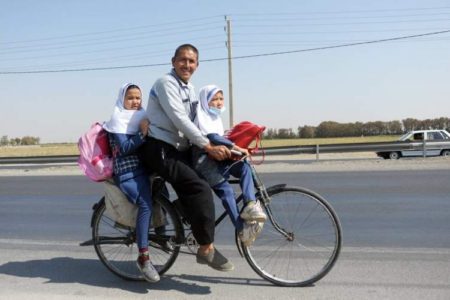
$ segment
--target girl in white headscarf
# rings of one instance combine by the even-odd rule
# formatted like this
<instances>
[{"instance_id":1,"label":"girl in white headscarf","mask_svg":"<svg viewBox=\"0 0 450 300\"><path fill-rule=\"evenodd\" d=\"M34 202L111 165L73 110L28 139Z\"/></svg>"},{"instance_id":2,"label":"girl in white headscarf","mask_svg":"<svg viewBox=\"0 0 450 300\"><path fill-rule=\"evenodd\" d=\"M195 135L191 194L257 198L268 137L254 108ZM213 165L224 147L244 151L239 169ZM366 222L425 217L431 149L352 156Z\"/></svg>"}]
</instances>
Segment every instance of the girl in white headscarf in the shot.
<instances>
[{"instance_id":1,"label":"girl in white headscarf","mask_svg":"<svg viewBox=\"0 0 450 300\"><path fill-rule=\"evenodd\" d=\"M136 85L128 83L120 88L118 98L116 101L112 116L111 116L110 120L104 123L103 128L109 132L114 133L136 135L139 131L141 121L146 118L146 113L142 106L142 94L140 88Z\"/></svg>"},{"instance_id":2,"label":"girl in white headscarf","mask_svg":"<svg viewBox=\"0 0 450 300\"><path fill-rule=\"evenodd\" d=\"M137 265L147 281L152 282L157 282L160 278L158 273L150 261L148 249L148 232L152 207L151 188L148 175L138 157L137 150L144 142L148 132L149 124L145 110L142 107L142 94L140 88L136 85L128 83L120 88L118 99L115 105L113 113L109 121L103 124L103 128L109 132L109 140L113 155L114 165L114 180L116 184L125 195L129 201L138 206L138 213L136 223L136 237L139 250Z\"/></svg>"},{"instance_id":3,"label":"girl in white headscarf","mask_svg":"<svg viewBox=\"0 0 450 300\"><path fill-rule=\"evenodd\" d=\"M207 154L197 148L194 152L194 167L199 174L206 179L216 194L221 200L235 227L239 233L239 237L246 246L250 246L262 229L263 223L267 218L260 205L255 198L254 184L251 169L246 160L234 161L224 161L220 162L209 158ZM208 85L200 89L199 95L200 101L197 111L197 116L194 121L204 136L208 138L212 144L219 145L224 145L245 155L249 155L248 150L239 147L223 136L224 132L223 124L220 116L225 110L223 92L217 85ZM244 208L240 215L235 200L233 189L228 181L230 174L240 179L240 184L244 198Z\"/></svg>"}]
</instances>

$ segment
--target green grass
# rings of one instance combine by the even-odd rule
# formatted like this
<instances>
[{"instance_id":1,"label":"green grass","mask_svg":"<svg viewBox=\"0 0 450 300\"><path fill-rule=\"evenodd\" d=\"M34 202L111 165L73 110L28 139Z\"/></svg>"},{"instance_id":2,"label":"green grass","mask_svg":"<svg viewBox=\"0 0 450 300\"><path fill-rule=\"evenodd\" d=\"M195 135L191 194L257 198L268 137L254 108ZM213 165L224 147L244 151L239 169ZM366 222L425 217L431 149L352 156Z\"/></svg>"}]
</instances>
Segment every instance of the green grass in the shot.
<instances>
[{"instance_id":1,"label":"green grass","mask_svg":"<svg viewBox=\"0 0 450 300\"><path fill-rule=\"evenodd\" d=\"M374 136L372 137L357 137L335 138L323 138L301 139L276 139L272 140L262 139L262 147L270 147L293 146L333 144L358 143L383 142L397 140L399 136ZM79 155L77 144L73 143L64 143L62 144L46 144L31 146L0 147L0 157L15 157L38 156L69 155Z\"/></svg>"}]
</instances>

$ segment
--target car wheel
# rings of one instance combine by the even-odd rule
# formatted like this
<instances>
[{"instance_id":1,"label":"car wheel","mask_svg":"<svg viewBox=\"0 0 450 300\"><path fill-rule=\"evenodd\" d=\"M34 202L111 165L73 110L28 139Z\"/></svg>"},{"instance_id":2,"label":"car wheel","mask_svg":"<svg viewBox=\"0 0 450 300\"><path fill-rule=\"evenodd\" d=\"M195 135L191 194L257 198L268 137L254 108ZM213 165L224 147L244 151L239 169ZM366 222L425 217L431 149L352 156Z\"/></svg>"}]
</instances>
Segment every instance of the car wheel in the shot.
<instances>
[{"instance_id":1,"label":"car wheel","mask_svg":"<svg viewBox=\"0 0 450 300\"><path fill-rule=\"evenodd\" d=\"M376 155L381 158L385 158L385 154L382 152L376 152Z\"/></svg>"},{"instance_id":2,"label":"car wheel","mask_svg":"<svg viewBox=\"0 0 450 300\"><path fill-rule=\"evenodd\" d=\"M441 153L441 155L446 157L450 157L450 150L443 150Z\"/></svg>"},{"instance_id":3,"label":"car wheel","mask_svg":"<svg viewBox=\"0 0 450 300\"><path fill-rule=\"evenodd\" d=\"M395 160L399 159L400 157L400 153L398 152L390 152L389 154L389 158Z\"/></svg>"},{"instance_id":4,"label":"car wheel","mask_svg":"<svg viewBox=\"0 0 450 300\"><path fill-rule=\"evenodd\" d=\"M378 152L377 154L380 158L385 159L389 159L389 152Z\"/></svg>"}]
</instances>

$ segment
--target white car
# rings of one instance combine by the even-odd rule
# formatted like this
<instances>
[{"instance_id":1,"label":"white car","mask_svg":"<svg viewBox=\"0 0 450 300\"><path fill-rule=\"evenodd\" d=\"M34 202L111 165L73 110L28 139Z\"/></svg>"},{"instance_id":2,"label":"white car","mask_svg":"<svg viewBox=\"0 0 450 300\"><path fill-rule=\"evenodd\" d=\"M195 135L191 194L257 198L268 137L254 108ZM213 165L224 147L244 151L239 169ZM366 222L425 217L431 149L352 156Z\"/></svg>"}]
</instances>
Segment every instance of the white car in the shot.
<instances>
[{"instance_id":1,"label":"white car","mask_svg":"<svg viewBox=\"0 0 450 300\"><path fill-rule=\"evenodd\" d=\"M425 145L426 156L450 156L450 133L445 130L417 130L415 131L411 131L407 133L400 137L399 141L404 141L411 142L415 146L410 149L394 151L382 152L377 152L377 156L384 158L397 159L401 157L416 156L424 156L424 147L420 145Z\"/></svg>"}]
</instances>

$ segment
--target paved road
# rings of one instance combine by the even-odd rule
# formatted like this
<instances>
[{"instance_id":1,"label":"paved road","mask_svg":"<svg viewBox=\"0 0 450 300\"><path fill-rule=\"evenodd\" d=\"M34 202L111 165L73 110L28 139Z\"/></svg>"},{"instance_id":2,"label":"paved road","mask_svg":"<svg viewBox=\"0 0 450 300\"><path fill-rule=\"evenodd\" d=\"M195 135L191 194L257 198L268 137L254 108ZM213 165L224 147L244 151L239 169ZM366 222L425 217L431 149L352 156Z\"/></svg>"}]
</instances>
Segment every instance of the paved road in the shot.
<instances>
[{"instance_id":1,"label":"paved road","mask_svg":"<svg viewBox=\"0 0 450 300\"><path fill-rule=\"evenodd\" d=\"M344 235L344 246L342 254L334 270L312 288L281 288L273 286L260 279L238 255L229 238L231 225L227 224L219 228L217 242L236 265L236 272L220 273L194 263L194 257L183 254L158 285L126 282L109 273L96 258L93 248L77 246L79 242L90 238L89 220L92 204L101 196L102 188L80 176L0 177L0 299L81 299L85 298L144 299L228 299L232 298L257 299L450 299L450 289L450 171L446 170L406 171L283 173L261 175L268 185L281 182L307 187L320 193L332 203L341 219Z\"/></svg>"}]
</instances>

